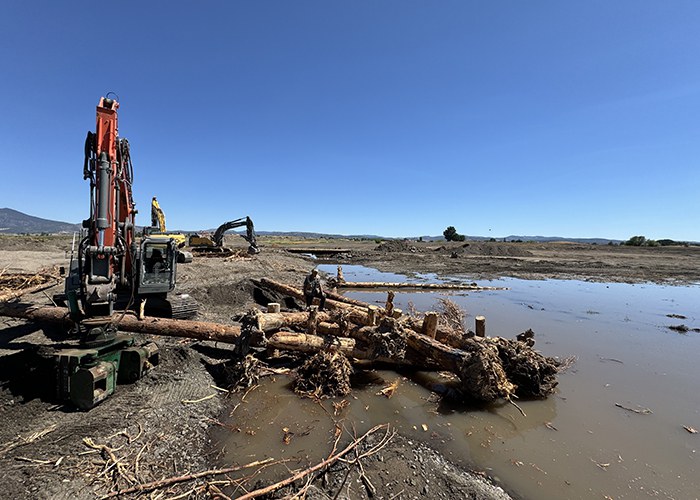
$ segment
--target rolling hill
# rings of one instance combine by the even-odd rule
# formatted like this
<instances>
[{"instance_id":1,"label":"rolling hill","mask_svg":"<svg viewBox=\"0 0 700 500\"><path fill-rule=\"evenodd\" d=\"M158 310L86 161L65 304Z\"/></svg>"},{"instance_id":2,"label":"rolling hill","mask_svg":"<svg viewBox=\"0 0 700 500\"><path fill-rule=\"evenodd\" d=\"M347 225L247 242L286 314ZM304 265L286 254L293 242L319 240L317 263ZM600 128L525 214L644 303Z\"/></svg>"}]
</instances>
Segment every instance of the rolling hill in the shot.
<instances>
[{"instance_id":1,"label":"rolling hill","mask_svg":"<svg viewBox=\"0 0 700 500\"><path fill-rule=\"evenodd\" d=\"M0 234L12 234L29 233L33 234L40 233L70 233L80 230L80 224L74 224L50 220L32 216L23 213L9 208L0 208Z\"/></svg>"}]
</instances>

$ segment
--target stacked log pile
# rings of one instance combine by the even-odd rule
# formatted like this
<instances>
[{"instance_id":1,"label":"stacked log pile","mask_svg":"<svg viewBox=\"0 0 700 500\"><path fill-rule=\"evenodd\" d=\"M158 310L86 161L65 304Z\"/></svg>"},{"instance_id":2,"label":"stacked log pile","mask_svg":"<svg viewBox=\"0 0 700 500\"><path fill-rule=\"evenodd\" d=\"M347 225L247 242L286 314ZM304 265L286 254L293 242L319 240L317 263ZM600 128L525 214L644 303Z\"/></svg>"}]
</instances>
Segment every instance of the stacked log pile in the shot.
<instances>
[{"instance_id":1,"label":"stacked log pile","mask_svg":"<svg viewBox=\"0 0 700 500\"><path fill-rule=\"evenodd\" d=\"M318 311L313 305L309 312L283 312L267 313L256 310L244 317L242 330L249 335L257 334L258 343L273 349L311 353L321 353L314 369L307 367L299 374L304 380L302 392L319 396L345 394L349 389L349 371L344 363L339 364L340 376L328 367L341 356L353 361L368 360L398 367L410 367L420 370L436 370L450 372L458 381L458 389L466 398L487 402L514 397L543 398L552 393L557 385L556 377L560 362L535 351L532 335L520 335L521 340L481 336L455 328L436 313L426 313L423 318L409 317L393 306L393 293L389 292L384 309L340 296L331 293L326 301L327 311ZM302 290L263 278L256 285L299 299L303 298ZM316 386L309 387L307 374L324 372ZM315 363L312 357L307 363ZM342 389L335 392L334 386Z\"/></svg>"},{"instance_id":2,"label":"stacked log pile","mask_svg":"<svg viewBox=\"0 0 700 500\"><path fill-rule=\"evenodd\" d=\"M484 336L485 318L477 317L477 335L458 326L461 322L449 321L449 314L427 313L422 318L406 315L393 305L394 292L389 291L385 307L378 307L329 292L326 302L327 311L318 311L314 305L306 312L281 312L278 304L270 304L266 313L255 308L243 317L240 326L205 322L151 318L139 319L132 313L116 314L115 323L121 331L190 338L236 344L240 359L229 368L238 388L246 388L254 384L259 365L248 354L250 347L267 347L267 352L288 351L310 354L298 371L294 386L299 393L318 397L344 395L349 392L352 365L380 364L397 369L404 369L449 372L456 385L455 390L466 399L489 402L514 397L545 398L555 390L560 362L535 351L533 333L529 331L519 334L517 340ZM25 304L0 303L0 315L45 322L70 323L66 309L57 307L38 307ZM254 282L257 286L274 291L277 295L303 299L302 291L294 287L267 279Z\"/></svg>"}]
</instances>

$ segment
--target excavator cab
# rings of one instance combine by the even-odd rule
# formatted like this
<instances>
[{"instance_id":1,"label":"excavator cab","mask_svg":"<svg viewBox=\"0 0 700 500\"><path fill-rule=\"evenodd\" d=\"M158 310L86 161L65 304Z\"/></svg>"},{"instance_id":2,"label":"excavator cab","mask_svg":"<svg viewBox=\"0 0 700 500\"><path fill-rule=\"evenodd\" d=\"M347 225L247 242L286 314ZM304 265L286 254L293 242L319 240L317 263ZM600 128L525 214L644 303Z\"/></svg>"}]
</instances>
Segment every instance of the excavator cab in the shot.
<instances>
[{"instance_id":1,"label":"excavator cab","mask_svg":"<svg viewBox=\"0 0 700 500\"><path fill-rule=\"evenodd\" d=\"M167 293L173 290L175 286L176 274L177 249L175 241L171 239L167 240L147 238L142 241L140 248L139 279L139 285L138 290L139 294Z\"/></svg>"}]
</instances>

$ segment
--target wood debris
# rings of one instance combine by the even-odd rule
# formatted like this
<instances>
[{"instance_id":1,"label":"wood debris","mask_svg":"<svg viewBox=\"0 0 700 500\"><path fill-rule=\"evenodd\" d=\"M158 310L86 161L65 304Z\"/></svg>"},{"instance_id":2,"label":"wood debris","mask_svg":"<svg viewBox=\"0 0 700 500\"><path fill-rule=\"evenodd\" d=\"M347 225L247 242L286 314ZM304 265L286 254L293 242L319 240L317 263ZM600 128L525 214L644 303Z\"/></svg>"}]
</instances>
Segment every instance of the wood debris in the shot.
<instances>
[{"instance_id":1,"label":"wood debris","mask_svg":"<svg viewBox=\"0 0 700 500\"><path fill-rule=\"evenodd\" d=\"M57 285L61 279L56 268L41 270L39 273L12 273L0 272L0 302L10 301L18 298L27 293L35 293Z\"/></svg>"}]
</instances>

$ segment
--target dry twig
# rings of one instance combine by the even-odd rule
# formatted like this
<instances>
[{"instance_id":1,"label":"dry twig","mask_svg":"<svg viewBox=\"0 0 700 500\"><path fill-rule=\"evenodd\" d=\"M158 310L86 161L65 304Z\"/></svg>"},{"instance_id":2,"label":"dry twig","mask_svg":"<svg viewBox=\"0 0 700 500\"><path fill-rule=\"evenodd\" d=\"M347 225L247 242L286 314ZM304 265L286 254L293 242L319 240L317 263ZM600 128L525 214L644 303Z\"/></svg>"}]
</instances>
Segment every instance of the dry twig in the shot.
<instances>
[{"instance_id":1,"label":"dry twig","mask_svg":"<svg viewBox=\"0 0 700 500\"><path fill-rule=\"evenodd\" d=\"M359 438L356 439L340 452L326 459L314 466L299 472L288 478L263 488L258 489L251 492L238 498L238 500L248 500L270 493L290 484L332 464L354 449L369 436L373 434L382 428L389 429L389 424L381 424L372 428Z\"/></svg>"},{"instance_id":2,"label":"dry twig","mask_svg":"<svg viewBox=\"0 0 700 500\"><path fill-rule=\"evenodd\" d=\"M615 406L625 410L639 414L652 414L653 412L651 409L647 408L638 407L637 409L629 407L627 407L621 404L615 402Z\"/></svg>"},{"instance_id":3,"label":"dry twig","mask_svg":"<svg viewBox=\"0 0 700 500\"><path fill-rule=\"evenodd\" d=\"M141 493L146 492L180 483L194 480L209 476L226 474L249 468L268 464L274 460L272 457L262 461L257 461L241 466L234 466L229 468L209 470L196 473L173 477L147 483L141 484L121 490L117 490L101 498L103 499L112 498L118 496L133 493Z\"/></svg>"}]
</instances>

